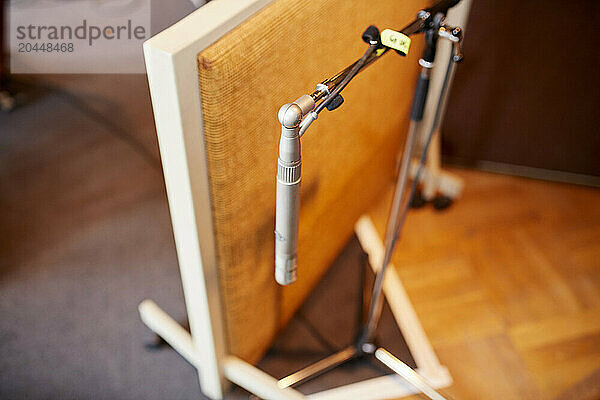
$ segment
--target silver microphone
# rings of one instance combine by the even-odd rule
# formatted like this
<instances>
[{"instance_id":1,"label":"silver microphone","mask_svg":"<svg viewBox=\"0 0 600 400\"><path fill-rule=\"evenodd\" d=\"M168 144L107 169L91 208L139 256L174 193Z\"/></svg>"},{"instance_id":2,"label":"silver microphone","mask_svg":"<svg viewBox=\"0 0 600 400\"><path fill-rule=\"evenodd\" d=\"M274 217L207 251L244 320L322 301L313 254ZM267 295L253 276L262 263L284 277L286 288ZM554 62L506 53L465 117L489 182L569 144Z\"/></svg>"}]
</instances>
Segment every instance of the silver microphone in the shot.
<instances>
[{"instance_id":1,"label":"silver microphone","mask_svg":"<svg viewBox=\"0 0 600 400\"><path fill-rule=\"evenodd\" d=\"M314 109L315 103L311 96L304 95L292 103L285 104L279 111L278 117L282 127L282 131L279 146L276 204L275 239L275 277L277 282L282 285L292 284L297 278L297 251L299 212L300 200L299 195L301 176L301 161L300 126L303 116Z\"/></svg>"}]
</instances>

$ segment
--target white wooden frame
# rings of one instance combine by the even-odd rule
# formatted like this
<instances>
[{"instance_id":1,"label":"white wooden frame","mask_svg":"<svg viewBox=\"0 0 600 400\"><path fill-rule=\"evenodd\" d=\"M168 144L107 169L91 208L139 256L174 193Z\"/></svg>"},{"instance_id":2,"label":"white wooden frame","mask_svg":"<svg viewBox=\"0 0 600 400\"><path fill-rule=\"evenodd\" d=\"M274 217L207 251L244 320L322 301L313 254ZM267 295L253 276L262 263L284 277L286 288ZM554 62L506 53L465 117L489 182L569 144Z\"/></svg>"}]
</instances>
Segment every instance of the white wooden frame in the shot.
<instances>
[{"instance_id":1,"label":"white wooden frame","mask_svg":"<svg viewBox=\"0 0 600 400\"><path fill-rule=\"evenodd\" d=\"M230 381L265 399L297 399L308 398L295 390L279 388L275 379L247 363L228 354L224 331L223 312L220 298L215 244L208 187L208 178L203 135L202 107L198 82L198 54L236 26L268 4L272 0L214 0L144 43L144 53L171 216L191 334L185 330L149 299L141 303L139 309L142 319L146 325L164 339L197 369L203 393L212 399L222 399ZM426 337L394 268L390 268L384 286L384 292L420 371L436 388L451 384L451 378L446 368L441 366ZM395 398L413 393L412 389L397 376L384 376L307 396L311 399L356 399L373 400ZM362 218L357 224L356 233L374 265L380 265L383 251L383 246L369 219Z\"/></svg>"},{"instance_id":2,"label":"white wooden frame","mask_svg":"<svg viewBox=\"0 0 600 400\"><path fill-rule=\"evenodd\" d=\"M214 238L208 189L208 178L203 136L202 108L198 80L198 54L225 34L267 4L269 0L218 0L209 3L174 25L144 43L144 53L173 227L185 298L193 344L203 367L198 370L202 390L208 396L215 399L222 398L225 384L222 362L225 356L224 332L220 300Z\"/></svg>"},{"instance_id":3,"label":"white wooden frame","mask_svg":"<svg viewBox=\"0 0 600 400\"><path fill-rule=\"evenodd\" d=\"M281 389L274 378L234 356L223 354L218 363L226 379L265 399L284 400L309 399L314 400L345 400L349 399L374 400L393 399L414 394L416 390L397 375L386 375L305 396L290 388ZM435 388L443 388L452 384L452 379L447 368L441 365L422 327L415 311L402 284L394 266L390 264L384 282L384 292L393 314L417 366L417 371ZM190 334L163 311L152 300L145 300L140 304L139 309L142 319L146 325L165 340L198 370L202 382L202 372L211 366L198 349ZM383 260L384 246L369 216L362 216L355 226L355 232L364 251L368 254L369 260L375 273ZM206 392L203 387L203 392L213 399L219 399L223 397L214 397Z\"/></svg>"}]
</instances>

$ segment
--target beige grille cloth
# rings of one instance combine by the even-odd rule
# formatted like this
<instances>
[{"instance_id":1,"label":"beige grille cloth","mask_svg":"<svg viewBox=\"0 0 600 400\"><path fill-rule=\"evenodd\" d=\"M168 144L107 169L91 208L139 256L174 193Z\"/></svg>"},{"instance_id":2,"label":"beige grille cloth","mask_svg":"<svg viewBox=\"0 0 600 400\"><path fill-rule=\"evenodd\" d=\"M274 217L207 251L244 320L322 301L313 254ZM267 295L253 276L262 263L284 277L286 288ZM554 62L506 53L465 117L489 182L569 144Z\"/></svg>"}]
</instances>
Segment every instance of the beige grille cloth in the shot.
<instances>
[{"instance_id":1,"label":"beige grille cloth","mask_svg":"<svg viewBox=\"0 0 600 400\"><path fill-rule=\"evenodd\" d=\"M424 2L415 0L353 1L336 0L314 1L277 0L199 54L200 81L211 198L228 344L231 353L251 362L257 361L269 346L277 330L286 323L322 275L352 234L355 221L393 179L393 166L408 124L408 116L421 48L422 38L415 39L409 57L403 58L393 53L387 55L359 75L344 92L345 103L335 112L324 111L302 139L302 171L298 282L286 288L278 287L274 280L274 218L277 153L280 130L276 114L280 106L314 90L315 84L331 76L360 57L366 48L360 37L367 25L399 29L413 18Z\"/></svg>"}]
</instances>

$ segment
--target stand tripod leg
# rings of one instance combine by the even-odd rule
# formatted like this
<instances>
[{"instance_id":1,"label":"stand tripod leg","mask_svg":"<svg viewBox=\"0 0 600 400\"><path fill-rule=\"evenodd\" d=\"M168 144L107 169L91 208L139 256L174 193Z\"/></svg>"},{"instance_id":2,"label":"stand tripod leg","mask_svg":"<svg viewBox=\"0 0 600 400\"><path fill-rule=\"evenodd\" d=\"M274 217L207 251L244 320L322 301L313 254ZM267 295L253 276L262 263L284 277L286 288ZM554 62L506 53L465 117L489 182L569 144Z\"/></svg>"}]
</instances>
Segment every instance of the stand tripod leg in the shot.
<instances>
[{"instance_id":1,"label":"stand tripod leg","mask_svg":"<svg viewBox=\"0 0 600 400\"><path fill-rule=\"evenodd\" d=\"M351 359L355 358L358 354L357 349L353 346L349 347L323 359L296 372L279 380L278 384L280 388L285 388L294 386L314 378Z\"/></svg>"},{"instance_id":2,"label":"stand tripod leg","mask_svg":"<svg viewBox=\"0 0 600 400\"><path fill-rule=\"evenodd\" d=\"M448 400L434 389L424 378L411 368L386 350L382 348L378 348L375 352L375 357L425 395L432 400Z\"/></svg>"}]
</instances>

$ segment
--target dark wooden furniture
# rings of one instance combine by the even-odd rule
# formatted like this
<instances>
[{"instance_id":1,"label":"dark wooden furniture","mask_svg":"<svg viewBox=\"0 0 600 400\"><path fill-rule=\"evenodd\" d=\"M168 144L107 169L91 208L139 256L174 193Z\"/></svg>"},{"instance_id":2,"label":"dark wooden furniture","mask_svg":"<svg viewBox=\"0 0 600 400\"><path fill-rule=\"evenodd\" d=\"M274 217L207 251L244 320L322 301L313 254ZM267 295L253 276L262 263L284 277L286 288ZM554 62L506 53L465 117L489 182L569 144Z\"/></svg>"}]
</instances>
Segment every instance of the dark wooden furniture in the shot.
<instances>
[{"instance_id":1,"label":"dark wooden furniture","mask_svg":"<svg viewBox=\"0 0 600 400\"><path fill-rule=\"evenodd\" d=\"M5 24L4 17L4 0L0 0L0 91L3 87L3 83L5 79L5 66L4 45L4 28Z\"/></svg>"},{"instance_id":2,"label":"dark wooden furniture","mask_svg":"<svg viewBox=\"0 0 600 400\"><path fill-rule=\"evenodd\" d=\"M444 153L450 159L474 165L483 161L596 176L600 176L600 163L597 158L600 147L597 119L600 102L596 92L600 85L595 21L600 17L600 2L589 0L576 0L569 2L557 0L507 0L502 2L474 1L466 31L464 48L465 60L457 71L442 131Z\"/></svg>"}]
</instances>

